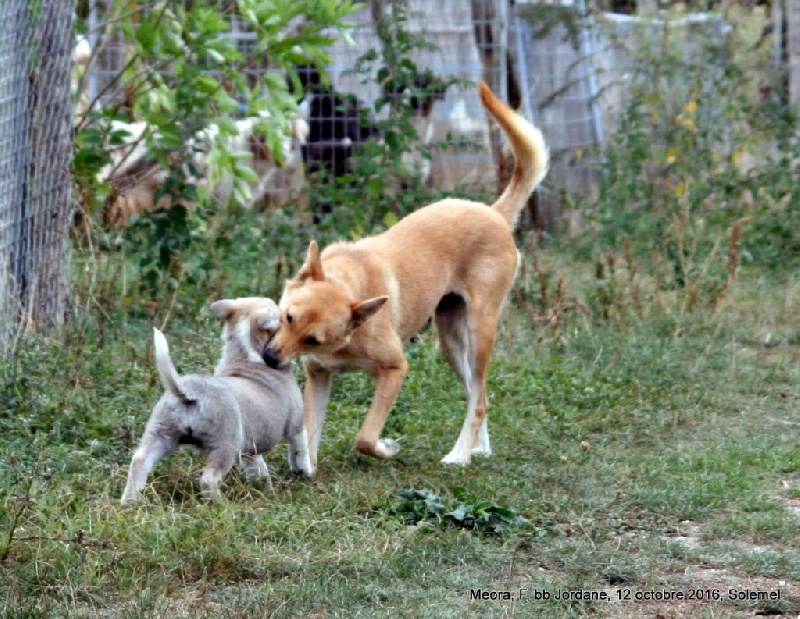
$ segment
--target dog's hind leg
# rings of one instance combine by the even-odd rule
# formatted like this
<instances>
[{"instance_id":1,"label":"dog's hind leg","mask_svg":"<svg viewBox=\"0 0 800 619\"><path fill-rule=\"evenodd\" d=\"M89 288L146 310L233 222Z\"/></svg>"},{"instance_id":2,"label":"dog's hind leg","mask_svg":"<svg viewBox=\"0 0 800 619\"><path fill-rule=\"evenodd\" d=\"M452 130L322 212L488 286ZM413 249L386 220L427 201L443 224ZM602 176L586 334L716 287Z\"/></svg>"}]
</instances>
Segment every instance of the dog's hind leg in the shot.
<instances>
[{"instance_id":1,"label":"dog's hind leg","mask_svg":"<svg viewBox=\"0 0 800 619\"><path fill-rule=\"evenodd\" d=\"M176 450L179 443L171 437L145 433L140 443L132 458L125 489L121 498L121 505L126 505L142 500L141 492L145 487L148 476L159 461Z\"/></svg>"},{"instance_id":2,"label":"dog's hind leg","mask_svg":"<svg viewBox=\"0 0 800 619\"><path fill-rule=\"evenodd\" d=\"M458 438L450 453L442 459L443 463L466 465L470 463L472 455L488 456L492 454L489 436L487 415L488 403L486 384L491 354L494 345L496 321L494 308L486 308L482 311L474 306L470 308L461 297L443 299L436 311L435 320L443 354L464 385L468 402L467 414Z\"/></svg>"},{"instance_id":3,"label":"dog's hind leg","mask_svg":"<svg viewBox=\"0 0 800 619\"><path fill-rule=\"evenodd\" d=\"M220 482L227 473L232 467L237 459L238 453L235 449L228 447L221 447L212 451L207 454L207 462L200 479L201 490L207 498L216 499L221 498L221 493L218 487Z\"/></svg>"},{"instance_id":4,"label":"dog's hind leg","mask_svg":"<svg viewBox=\"0 0 800 619\"><path fill-rule=\"evenodd\" d=\"M301 431L287 439L288 445L288 454L290 469L293 473L302 473L309 477L313 476L315 472L310 459L308 445L308 435L307 431L304 427Z\"/></svg>"},{"instance_id":5,"label":"dog's hind leg","mask_svg":"<svg viewBox=\"0 0 800 619\"><path fill-rule=\"evenodd\" d=\"M263 479L269 489L273 490L272 482L268 467L266 463L261 455L256 455L242 454L241 462L245 475L247 479Z\"/></svg>"},{"instance_id":6,"label":"dog's hind leg","mask_svg":"<svg viewBox=\"0 0 800 619\"><path fill-rule=\"evenodd\" d=\"M492 455L492 450L488 430L488 416L485 415L478 435L477 440L472 449L472 456L479 456L488 457Z\"/></svg>"}]
</instances>

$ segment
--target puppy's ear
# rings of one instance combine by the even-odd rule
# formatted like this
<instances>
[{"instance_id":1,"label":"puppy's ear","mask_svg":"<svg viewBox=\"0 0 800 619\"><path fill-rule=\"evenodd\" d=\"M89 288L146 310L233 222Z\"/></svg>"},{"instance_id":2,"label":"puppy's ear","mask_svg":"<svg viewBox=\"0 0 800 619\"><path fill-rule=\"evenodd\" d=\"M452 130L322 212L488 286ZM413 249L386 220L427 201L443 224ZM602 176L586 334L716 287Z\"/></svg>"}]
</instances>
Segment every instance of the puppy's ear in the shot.
<instances>
[{"instance_id":1,"label":"puppy's ear","mask_svg":"<svg viewBox=\"0 0 800 619\"><path fill-rule=\"evenodd\" d=\"M236 301L228 299L222 299L211 304L210 308L217 318L223 321L228 320L233 314L236 308Z\"/></svg>"},{"instance_id":2,"label":"puppy's ear","mask_svg":"<svg viewBox=\"0 0 800 619\"><path fill-rule=\"evenodd\" d=\"M353 305L351 309L352 313L349 328L354 329L360 326L367 320L373 316L385 303L388 299L388 296L379 296Z\"/></svg>"},{"instance_id":3,"label":"puppy's ear","mask_svg":"<svg viewBox=\"0 0 800 619\"><path fill-rule=\"evenodd\" d=\"M281 313L276 304L273 309L261 312L257 317L257 321L258 328L264 331L275 332L280 327Z\"/></svg>"}]
</instances>

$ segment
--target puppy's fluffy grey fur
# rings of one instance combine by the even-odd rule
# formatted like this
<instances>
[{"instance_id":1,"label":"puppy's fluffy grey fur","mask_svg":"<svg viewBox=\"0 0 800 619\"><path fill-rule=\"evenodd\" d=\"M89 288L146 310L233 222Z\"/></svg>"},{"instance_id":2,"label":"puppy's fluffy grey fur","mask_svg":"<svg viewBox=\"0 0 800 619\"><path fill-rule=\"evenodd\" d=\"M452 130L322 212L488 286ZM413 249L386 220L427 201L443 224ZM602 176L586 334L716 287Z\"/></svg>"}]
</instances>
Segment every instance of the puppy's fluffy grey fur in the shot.
<instances>
[{"instance_id":1,"label":"puppy's fluffy grey fur","mask_svg":"<svg viewBox=\"0 0 800 619\"><path fill-rule=\"evenodd\" d=\"M224 322L222 356L213 375L179 375L170 357L166 339L159 330L154 329L155 361L165 392L154 408L138 448L132 458L127 484L121 499L123 505L140 500L148 475L160 460L185 444L199 448L208 458L200 481L203 492L212 497L219 497L218 483L240 457L247 475L262 477L271 485L267 466L261 455L272 450L283 437L289 442L289 461L291 470L311 476L313 472L307 450L307 438L303 423L302 395L289 366L271 369L262 361L260 352L279 326L280 312L274 302L263 297L215 301L210 308Z\"/></svg>"}]
</instances>

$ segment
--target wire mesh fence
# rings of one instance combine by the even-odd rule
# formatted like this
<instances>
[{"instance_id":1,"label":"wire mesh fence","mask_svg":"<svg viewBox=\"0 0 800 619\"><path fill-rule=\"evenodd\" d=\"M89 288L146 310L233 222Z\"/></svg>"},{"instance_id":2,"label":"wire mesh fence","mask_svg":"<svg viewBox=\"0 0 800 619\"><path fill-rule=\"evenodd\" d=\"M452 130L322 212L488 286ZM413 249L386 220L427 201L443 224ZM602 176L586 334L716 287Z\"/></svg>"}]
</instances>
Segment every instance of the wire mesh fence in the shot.
<instances>
[{"instance_id":1,"label":"wire mesh fence","mask_svg":"<svg viewBox=\"0 0 800 619\"><path fill-rule=\"evenodd\" d=\"M587 49L571 50L557 31L546 40L537 39L521 8L536 3L518 3L517 9L504 0L444 0L440 3L409 0L404 28L425 41L408 52L408 58L424 72L457 84L431 96L428 105L421 105L411 120L421 148L433 146L420 163L426 185L446 191L460 190L493 192L504 180L503 163L509 164L499 130L490 124L477 96L476 82L483 78L504 99L542 123L554 154L549 185L582 195L590 194L595 186L590 156L583 159L579 155L597 142L601 123L597 123L591 68ZM373 0L348 20L355 24L349 40L337 39L330 49L330 88L310 93L303 105L310 128L303 144L295 143L297 167L258 166L263 151L254 150L254 171L259 175L264 205L279 205L308 189L309 172L323 167L335 176L347 174L350 154L356 152L361 136L380 137L378 132L348 132L346 114L382 121L391 113L391 105L375 112L375 103L387 94L375 70L364 72L363 59L387 46L375 25L390 12L390 0ZM95 26L89 38L99 54L87 81L89 100L98 99L100 105L132 107L131 95L121 74L129 62L130 46L120 31L102 25L104 20L113 23L115 3L99 0L92 4L88 21ZM264 74L273 70L257 51L256 38L244 20L229 11L230 37L245 56L243 67L252 85L264 79ZM339 114L334 109L352 96L351 111ZM583 75L576 76L570 64L577 64ZM555 206L549 219L558 218Z\"/></svg>"},{"instance_id":2,"label":"wire mesh fence","mask_svg":"<svg viewBox=\"0 0 800 619\"><path fill-rule=\"evenodd\" d=\"M515 44L519 60L518 67L526 110L538 123L547 139L551 158L547 184L556 192L544 197L537 216L539 226L553 232L559 231L563 226L559 203L555 193L562 190L572 196L593 197L597 192L597 179L593 151L604 139L603 122L598 105L598 89L594 67L595 58L590 33L592 24L583 2L564 4L523 4L515 7Z\"/></svg>"},{"instance_id":3,"label":"wire mesh fence","mask_svg":"<svg viewBox=\"0 0 800 619\"><path fill-rule=\"evenodd\" d=\"M418 0L410 0L405 28L425 39L426 44L411 51L409 58L423 70L462 83L435 97L432 105L419 113L412 122L422 145L452 141L462 145L435 151L430 165L428 183L444 190L470 185L493 185L496 176L490 150L490 128L474 87L479 79L490 78L494 88L504 89L503 53L492 53L505 45L498 36L485 38L482 45L476 44L476 33L508 30L509 18L506 3L493 0L446 0L441 4ZM330 49L331 63L327 68L331 82L330 89L307 96L304 108L310 127L308 141L329 140L317 136L338 131L333 125L342 121L333 113L333 106L314 106L314 96L356 96L358 108L372 121L385 120L391 111L389 105L379 112L374 111L376 100L386 95L373 70L371 76L356 70L360 58L384 46L374 24L389 11L390 1L374 0L347 20L354 24L349 42L339 37ZM99 0L93 3L89 21L97 26L88 39L98 55L86 83L88 101L96 98L101 106L132 105L131 96L119 76L130 57L130 50L121 31L101 26L103 21L114 17L114 3ZM245 59L242 64L252 87L273 70L257 51L256 36L234 11L227 14L230 25L229 37L236 42ZM269 204L280 204L306 180L304 175L285 170L270 170L270 182L265 192ZM332 156L347 156L352 149L332 148ZM332 161L330 168L343 169L345 162ZM496 4L501 10L492 9Z\"/></svg>"},{"instance_id":4,"label":"wire mesh fence","mask_svg":"<svg viewBox=\"0 0 800 619\"><path fill-rule=\"evenodd\" d=\"M32 327L60 326L64 323L68 300L68 228L71 214L70 193L71 124L70 115L70 73L72 58L74 4L72 0L25 1L0 3L0 125L0 349L13 350L17 336Z\"/></svg>"},{"instance_id":5,"label":"wire mesh fence","mask_svg":"<svg viewBox=\"0 0 800 619\"><path fill-rule=\"evenodd\" d=\"M594 149L614 130L615 118L624 102L629 58L613 41L630 38L636 19L607 18L602 29L593 25L582 1L549 2L490 0L443 0L439 2L408 0L404 28L424 43L404 50L425 79L436 78L449 85L441 90L429 89L428 99L414 99L413 129L420 145L448 144L415 161L407 160L428 186L447 191L493 192L505 181L510 159L501 137L483 111L474 85L483 78L501 96L541 126L551 149L552 161L544 195L552 197L564 192L579 197L592 197L598 189ZM91 0L79 6L86 36L73 39L74 0L8 0L0 4L0 232L0 348L13 348L13 339L32 325L61 324L66 310L69 257L71 129L90 104L97 110L122 106L128 110L132 140L141 136L143 130L134 113L137 94L130 86L132 45L117 25L125 3ZM348 160L362 138L382 136L360 128L363 117L375 122L389 118L393 107L374 105L387 94L387 83L376 71L388 41L377 26L393 5L390 0L372 0L348 19L355 24L349 42L339 37L330 48L330 87L310 88L302 107L306 129L292 138L292 165L277 166L262 142L248 138L241 143L251 149L258 184L252 185L262 206L283 205L291 197L309 193L310 172L323 167L334 175L348 171ZM218 4L230 26L227 35L242 53L242 71L251 87L258 87L275 68L260 50L256 36L230 3ZM556 233L561 227L557 198L540 205L538 225ZM157 190L153 175L148 186L138 187L136 196ZM395 94L418 84L393 84ZM143 14L154 6L140 2L134 6ZM84 74L76 81L75 65L82 65ZM252 115L243 104L236 117Z\"/></svg>"},{"instance_id":6,"label":"wire mesh fence","mask_svg":"<svg viewBox=\"0 0 800 619\"><path fill-rule=\"evenodd\" d=\"M605 58L607 53L592 31L583 2L546 3L518 2L515 6L499 0L445 0L441 3L409 0L405 29L423 38L426 44L411 51L409 60L433 75L461 83L438 96L412 120L422 146L450 141L454 146L433 150L425 170L427 184L446 191L467 187L494 190L502 157L502 137L492 127L482 109L474 85L482 78L503 97L542 125L553 154L548 186L578 196L592 196L597 186L591 149L604 141L604 118L599 109L596 66L602 66L608 81L620 76ZM385 119L391 108L372 114L376 100L386 94L374 70L371 76L356 70L364 56L384 47L375 25L387 12L388 0L373 0L349 20L355 24L350 41L338 39L329 50L333 61L328 69L332 84L325 96L355 96L356 106L374 120ZM101 105L131 105L131 94L120 74L127 65L129 47L120 31L102 27L103 20L113 20L114 4L100 0L92 4L89 22L95 25L89 40L100 52L87 82L90 101L97 98ZM323 156L347 158L354 148L328 143L333 139L354 141L349 137L335 134L345 122L320 102L321 91L308 97L304 109L311 126L303 152L306 169L317 151ZM252 85L273 69L257 54L256 38L246 23L231 12L229 34L245 56L244 66ZM264 185L265 200L271 204L280 204L307 181L307 170L266 168L269 179ZM347 161L324 162L330 169L346 171ZM549 21L556 25L542 30L541 24ZM553 12L561 11L554 23Z\"/></svg>"},{"instance_id":7,"label":"wire mesh fence","mask_svg":"<svg viewBox=\"0 0 800 619\"><path fill-rule=\"evenodd\" d=\"M532 2L516 4L514 16L515 44L519 60L515 67L520 77L524 107L542 128L550 149L551 164L546 183L553 192L544 196L540 225L558 233L576 223L561 210L557 194L562 192L571 197L593 200L598 196L600 178L599 151L616 132L625 107L629 105L635 81L648 73L640 64L651 63L667 50L658 48L679 33L684 60L688 60L710 41L722 42L730 30L719 14L693 13L668 17L629 15L591 11L585 0L565 0L545 3ZM687 73L670 85L669 97L682 102L693 78ZM707 68L708 84L713 83L712 74L721 70L712 61Z\"/></svg>"}]
</instances>

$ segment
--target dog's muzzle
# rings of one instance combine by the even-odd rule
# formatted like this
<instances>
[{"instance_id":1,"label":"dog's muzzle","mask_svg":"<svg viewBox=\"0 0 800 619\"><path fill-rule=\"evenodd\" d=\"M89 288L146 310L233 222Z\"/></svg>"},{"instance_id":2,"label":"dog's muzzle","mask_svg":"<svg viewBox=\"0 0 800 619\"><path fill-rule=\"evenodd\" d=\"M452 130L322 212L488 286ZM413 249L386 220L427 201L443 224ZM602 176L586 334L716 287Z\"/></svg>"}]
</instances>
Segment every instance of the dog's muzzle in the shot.
<instances>
[{"instance_id":1,"label":"dog's muzzle","mask_svg":"<svg viewBox=\"0 0 800 619\"><path fill-rule=\"evenodd\" d=\"M281 360L276 350L268 346L266 346L262 354L262 357L267 366L273 369L279 368L281 364Z\"/></svg>"}]
</instances>

